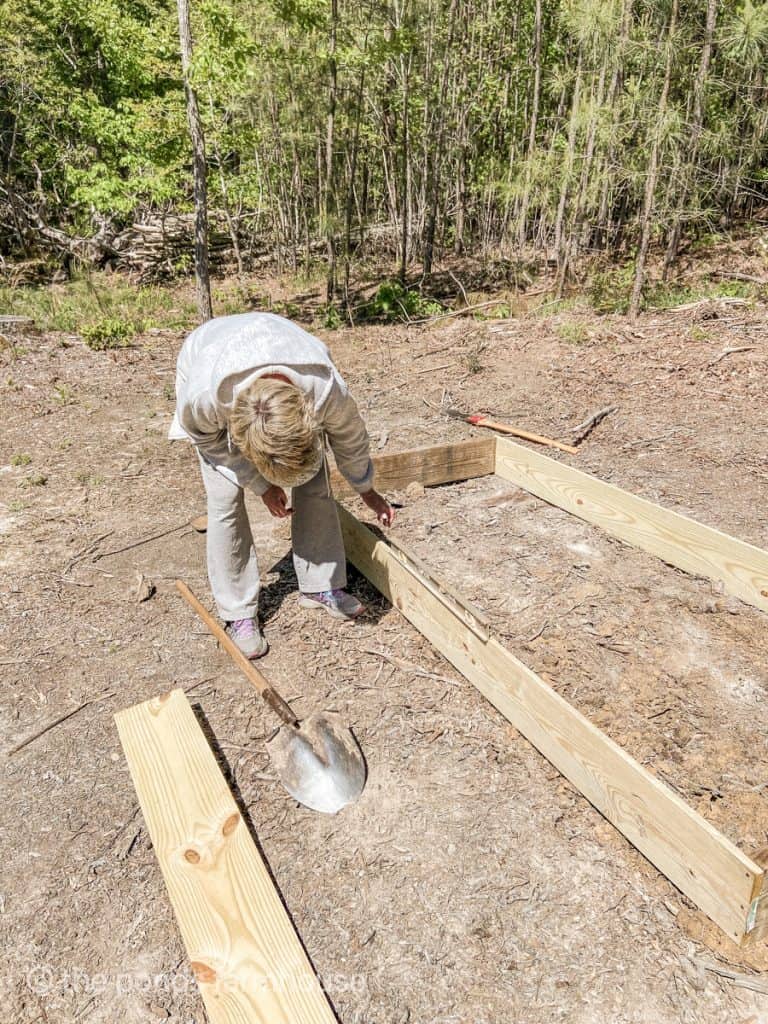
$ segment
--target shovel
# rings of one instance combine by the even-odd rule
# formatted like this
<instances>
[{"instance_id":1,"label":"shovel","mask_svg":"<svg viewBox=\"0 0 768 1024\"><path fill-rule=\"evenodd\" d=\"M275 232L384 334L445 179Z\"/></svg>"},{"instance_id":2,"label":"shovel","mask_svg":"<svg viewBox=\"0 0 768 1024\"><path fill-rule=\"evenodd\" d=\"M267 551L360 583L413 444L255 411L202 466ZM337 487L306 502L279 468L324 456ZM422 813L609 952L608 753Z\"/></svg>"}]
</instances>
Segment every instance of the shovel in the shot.
<instances>
[{"instance_id":1,"label":"shovel","mask_svg":"<svg viewBox=\"0 0 768 1024\"><path fill-rule=\"evenodd\" d=\"M318 712L299 722L291 708L243 653L184 583L177 579L176 586L180 594L194 610L270 707L282 721L283 727L265 744L285 790L298 801L309 808L323 813L334 814L357 798L363 790L366 779L366 767L364 757L350 729L333 712Z\"/></svg>"}]
</instances>

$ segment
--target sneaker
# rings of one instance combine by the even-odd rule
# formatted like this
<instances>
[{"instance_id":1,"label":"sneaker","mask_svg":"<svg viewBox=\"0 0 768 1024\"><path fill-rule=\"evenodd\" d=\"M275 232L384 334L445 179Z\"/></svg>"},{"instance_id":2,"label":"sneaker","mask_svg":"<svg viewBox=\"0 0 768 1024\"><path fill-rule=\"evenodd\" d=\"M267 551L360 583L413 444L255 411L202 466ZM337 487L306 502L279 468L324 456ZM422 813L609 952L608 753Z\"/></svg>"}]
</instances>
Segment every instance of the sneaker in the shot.
<instances>
[{"instance_id":1,"label":"sneaker","mask_svg":"<svg viewBox=\"0 0 768 1024\"><path fill-rule=\"evenodd\" d=\"M357 618L365 611L365 606L352 595L339 588L315 593L301 593L299 597L299 607L315 609L323 608L332 618L346 620Z\"/></svg>"},{"instance_id":2,"label":"sneaker","mask_svg":"<svg viewBox=\"0 0 768 1024\"><path fill-rule=\"evenodd\" d=\"M246 618L227 623L227 631L238 647L246 657L252 660L259 658L266 654L269 645L261 633L257 620L253 618Z\"/></svg>"}]
</instances>

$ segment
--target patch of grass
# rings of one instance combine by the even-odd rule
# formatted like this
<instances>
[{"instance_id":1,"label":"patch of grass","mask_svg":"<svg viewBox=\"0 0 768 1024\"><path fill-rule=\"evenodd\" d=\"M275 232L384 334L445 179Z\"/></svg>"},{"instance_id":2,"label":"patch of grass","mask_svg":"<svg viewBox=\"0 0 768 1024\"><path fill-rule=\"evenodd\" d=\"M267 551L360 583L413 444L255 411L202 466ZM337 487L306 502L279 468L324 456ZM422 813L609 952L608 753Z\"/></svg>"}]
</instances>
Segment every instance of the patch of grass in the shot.
<instances>
[{"instance_id":1,"label":"patch of grass","mask_svg":"<svg viewBox=\"0 0 768 1024\"><path fill-rule=\"evenodd\" d=\"M364 313L371 318L388 322L407 321L435 316L445 311L443 306L435 300L428 298L417 291L406 288L397 281L388 280L382 283L374 296L365 308Z\"/></svg>"},{"instance_id":2,"label":"patch of grass","mask_svg":"<svg viewBox=\"0 0 768 1024\"><path fill-rule=\"evenodd\" d=\"M481 341L472 346L464 355L463 360L468 372L473 375L479 373L484 369L484 365L481 359L481 356L486 347L485 343Z\"/></svg>"},{"instance_id":3,"label":"patch of grass","mask_svg":"<svg viewBox=\"0 0 768 1024\"><path fill-rule=\"evenodd\" d=\"M272 312L288 319L296 319L300 317L301 313L300 307L296 304L289 301L278 301L273 304Z\"/></svg>"},{"instance_id":4,"label":"patch of grass","mask_svg":"<svg viewBox=\"0 0 768 1024\"><path fill-rule=\"evenodd\" d=\"M75 396L73 388L67 383L54 385L54 400L63 406L68 406L75 403Z\"/></svg>"},{"instance_id":5,"label":"patch of grass","mask_svg":"<svg viewBox=\"0 0 768 1024\"><path fill-rule=\"evenodd\" d=\"M155 285L137 285L119 274L82 273L66 283L20 286L0 283L0 307L9 314L32 317L37 327L46 331L79 332L83 324L111 318L143 323L145 327L192 327L196 318L194 302L180 297L178 287Z\"/></svg>"},{"instance_id":6,"label":"patch of grass","mask_svg":"<svg viewBox=\"0 0 768 1024\"><path fill-rule=\"evenodd\" d=\"M31 463L32 459L30 455L26 453L21 453L11 456L10 465L14 467L21 467L29 465Z\"/></svg>"},{"instance_id":7,"label":"patch of grass","mask_svg":"<svg viewBox=\"0 0 768 1024\"><path fill-rule=\"evenodd\" d=\"M47 485L48 479L46 474L32 474L25 479L24 484L27 486L33 486L38 487Z\"/></svg>"},{"instance_id":8,"label":"patch of grass","mask_svg":"<svg viewBox=\"0 0 768 1024\"><path fill-rule=\"evenodd\" d=\"M589 332L585 324L577 321L570 321L558 325L556 331L561 339L571 344L582 344L589 340Z\"/></svg>"},{"instance_id":9,"label":"patch of grass","mask_svg":"<svg viewBox=\"0 0 768 1024\"><path fill-rule=\"evenodd\" d=\"M27 348L16 341L4 335L0 335L0 352L8 353L11 363L27 354Z\"/></svg>"},{"instance_id":10,"label":"patch of grass","mask_svg":"<svg viewBox=\"0 0 768 1024\"><path fill-rule=\"evenodd\" d=\"M318 323L323 327L329 330L336 330L343 326L345 322L344 316L341 310L334 304L330 303L318 309L317 319Z\"/></svg>"},{"instance_id":11,"label":"patch of grass","mask_svg":"<svg viewBox=\"0 0 768 1024\"><path fill-rule=\"evenodd\" d=\"M622 266L599 270L592 275L587 288L587 297L594 311L601 314L617 313L624 314L628 311L631 295L635 272L634 264L629 263Z\"/></svg>"},{"instance_id":12,"label":"patch of grass","mask_svg":"<svg viewBox=\"0 0 768 1024\"><path fill-rule=\"evenodd\" d=\"M529 316L541 319L563 313L577 311L584 308L583 298L575 297L548 299L544 296L544 300L537 305L531 307L528 312Z\"/></svg>"},{"instance_id":13,"label":"patch of grass","mask_svg":"<svg viewBox=\"0 0 768 1024\"><path fill-rule=\"evenodd\" d=\"M690 340L695 341L701 341L703 342L711 340L712 336L710 332L696 324L694 324L690 327L688 332Z\"/></svg>"},{"instance_id":14,"label":"patch of grass","mask_svg":"<svg viewBox=\"0 0 768 1024\"><path fill-rule=\"evenodd\" d=\"M115 317L104 319L83 327L81 332L86 345L93 351L103 351L129 347L140 326L134 322Z\"/></svg>"},{"instance_id":15,"label":"patch of grass","mask_svg":"<svg viewBox=\"0 0 768 1024\"><path fill-rule=\"evenodd\" d=\"M105 478L102 476L92 474L87 471L79 471L75 476L76 481L83 486L100 486L105 482Z\"/></svg>"},{"instance_id":16,"label":"patch of grass","mask_svg":"<svg viewBox=\"0 0 768 1024\"><path fill-rule=\"evenodd\" d=\"M648 286L644 294L643 309L662 309L671 308L691 302L713 299L732 297L751 299L756 298L756 286L751 282L734 280L732 281L705 282L698 286L692 285L684 286L659 282Z\"/></svg>"},{"instance_id":17,"label":"patch of grass","mask_svg":"<svg viewBox=\"0 0 768 1024\"><path fill-rule=\"evenodd\" d=\"M23 511L28 507L28 503L21 500L15 500L8 503L8 508L11 513L19 513Z\"/></svg>"}]
</instances>

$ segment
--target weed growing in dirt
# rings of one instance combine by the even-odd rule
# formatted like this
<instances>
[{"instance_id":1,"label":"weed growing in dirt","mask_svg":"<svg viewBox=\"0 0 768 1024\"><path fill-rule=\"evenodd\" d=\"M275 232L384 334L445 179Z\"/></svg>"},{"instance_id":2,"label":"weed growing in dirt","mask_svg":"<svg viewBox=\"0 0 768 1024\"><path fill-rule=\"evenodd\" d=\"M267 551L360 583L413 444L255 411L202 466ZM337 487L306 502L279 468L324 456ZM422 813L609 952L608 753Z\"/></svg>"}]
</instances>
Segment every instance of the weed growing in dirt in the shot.
<instances>
[{"instance_id":1,"label":"weed growing in dirt","mask_svg":"<svg viewBox=\"0 0 768 1024\"><path fill-rule=\"evenodd\" d=\"M486 346L484 342L478 342L467 351L464 356L464 362L469 374L476 374L482 371L484 366L481 360L481 356Z\"/></svg>"},{"instance_id":2,"label":"weed growing in dirt","mask_svg":"<svg viewBox=\"0 0 768 1024\"><path fill-rule=\"evenodd\" d=\"M83 486L101 486L105 481L105 477L98 475L93 475L86 471L79 471L75 476L76 481Z\"/></svg>"},{"instance_id":3,"label":"weed growing in dirt","mask_svg":"<svg viewBox=\"0 0 768 1024\"><path fill-rule=\"evenodd\" d=\"M86 345L94 351L103 351L128 347L137 333L137 323L117 318L107 318L92 324L82 327L82 335Z\"/></svg>"},{"instance_id":4,"label":"weed growing in dirt","mask_svg":"<svg viewBox=\"0 0 768 1024\"><path fill-rule=\"evenodd\" d=\"M688 333L690 340L703 342L711 340L712 336L710 332L696 324L694 324L689 329Z\"/></svg>"},{"instance_id":5,"label":"weed growing in dirt","mask_svg":"<svg viewBox=\"0 0 768 1024\"><path fill-rule=\"evenodd\" d=\"M75 400L75 396L73 388L66 383L54 385L54 398L61 406L68 406L74 404Z\"/></svg>"},{"instance_id":6,"label":"weed growing in dirt","mask_svg":"<svg viewBox=\"0 0 768 1024\"><path fill-rule=\"evenodd\" d=\"M48 481L47 475L41 474L32 474L25 479L24 484L27 486L45 486Z\"/></svg>"},{"instance_id":7,"label":"weed growing in dirt","mask_svg":"<svg viewBox=\"0 0 768 1024\"><path fill-rule=\"evenodd\" d=\"M0 335L0 351L8 354L12 362L24 356L27 352L27 348L23 346L3 335Z\"/></svg>"},{"instance_id":8,"label":"weed growing in dirt","mask_svg":"<svg viewBox=\"0 0 768 1024\"><path fill-rule=\"evenodd\" d=\"M576 321L559 324L556 329L557 333L562 340L572 344L584 344L589 338L589 333L585 324Z\"/></svg>"},{"instance_id":9,"label":"weed growing in dirt","mask_svg":"<svg viewBox=\"0 0 768 1024\"><path fill-rule=\"evenodd\" d=\"M422 295L418 292L406 288L398 282L389 280L382 283L364 311L370 318L389 321L409 321L415 318L424 318L437 315L445 310L441 304Z\"/></svg>"},{"instance_id":10,"label":"weed growing in dirt","mask_svg":"<svg viewBox=\"0 0 768 1024\"><path fill-rule=\"evenodd\" d=\"M32 460L30 455L25 453L20 453L12 456L10 462L11 466L16 467L21 467L29 465Z\"/></svg>"},{"instance_id":11,"label":"weed growing in dirt","mask_svg":"<svg viewBox=\"0 0 768 1024\"><path fill-rule=\"evenodd\" d=\"M8 503L8 508L11 513L19 513L24 511L28 507L28 503L20 500L15 500Z\"/></svg>"}]
</instances>

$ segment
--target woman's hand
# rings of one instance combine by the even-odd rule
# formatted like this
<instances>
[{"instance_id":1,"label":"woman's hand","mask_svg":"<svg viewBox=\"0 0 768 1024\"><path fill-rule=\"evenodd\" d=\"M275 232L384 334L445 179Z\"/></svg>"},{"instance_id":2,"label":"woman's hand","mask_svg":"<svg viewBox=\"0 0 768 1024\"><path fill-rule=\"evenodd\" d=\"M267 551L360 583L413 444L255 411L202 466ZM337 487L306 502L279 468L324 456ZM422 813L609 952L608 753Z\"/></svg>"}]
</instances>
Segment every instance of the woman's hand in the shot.
<instances>
[{"instance_id":1,"label":"woman's hand","mask_svg":"<svg viewBox=\"0 0 768 1024\"><path fill-rule=\"evenodd\" d=\"M375 514L378 522L385 526L391 526L394 519L394 511L388 501L374 489L360 495L364 502Z\"/></svg>"},{"instance_id":2,"label":"woman's hand","mask_svg":"<svg viewBox=\"0 0 768 1024\"><path fill-rule=\"evenodd\" d=\"M261 495L261 499L264 503L272 516L279 518L285 518L291 515L294 510L287 505L288 498L284 489L276 485L272 485Z\"/></svg>"}]
</instances>

